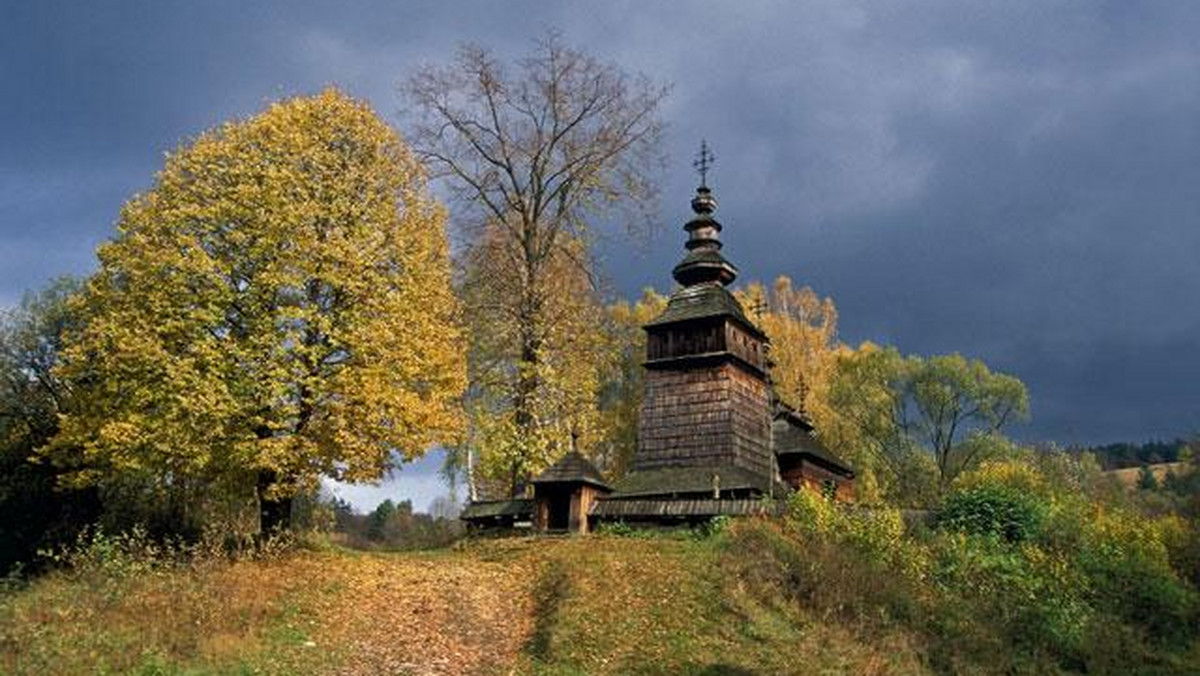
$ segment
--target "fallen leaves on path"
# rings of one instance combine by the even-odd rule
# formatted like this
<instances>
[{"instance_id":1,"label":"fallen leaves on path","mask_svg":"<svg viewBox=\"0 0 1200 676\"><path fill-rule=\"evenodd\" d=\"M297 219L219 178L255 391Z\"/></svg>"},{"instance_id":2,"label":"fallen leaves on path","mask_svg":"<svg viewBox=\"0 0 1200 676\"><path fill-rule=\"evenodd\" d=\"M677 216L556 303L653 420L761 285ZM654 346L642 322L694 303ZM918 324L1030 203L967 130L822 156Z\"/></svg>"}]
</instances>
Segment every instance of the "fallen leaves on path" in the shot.
<instances>
[{"instance_id":1,"label":"fallen leaves on path","mask_svg":"<svg viewBox=\"0 0 1200 676\"><path fill-rule=\"evenodd\" d=\"M301 578L306 589L299 600L302 621L310 630L303 635L315 645L298 647L332 652L341 666L334 673L347 676L363 674L400 674L418 676L507 673L531 635L534 622L534 588L544 559L540 554L545 543L512 540L473 546L470 554L454 551L394 554L353 554L345 552L303 555L289 561L287 574Z\"/></svg>"},{"instance_id":2,"label":"fallen leaves on path","mask_svg":"<svg viewBox=\"0 0 1200 676\"><path fill-rule=\"evenodd\" d=\"M532 624L530 592L534 576L525 564L472 561L450 556L376 556L327 559L338 587L321 601L322 629L318 638L344 650L343 674L411 674L415 676L491 673L512 662L529 634Z\"/></svg>"}]
</instances>

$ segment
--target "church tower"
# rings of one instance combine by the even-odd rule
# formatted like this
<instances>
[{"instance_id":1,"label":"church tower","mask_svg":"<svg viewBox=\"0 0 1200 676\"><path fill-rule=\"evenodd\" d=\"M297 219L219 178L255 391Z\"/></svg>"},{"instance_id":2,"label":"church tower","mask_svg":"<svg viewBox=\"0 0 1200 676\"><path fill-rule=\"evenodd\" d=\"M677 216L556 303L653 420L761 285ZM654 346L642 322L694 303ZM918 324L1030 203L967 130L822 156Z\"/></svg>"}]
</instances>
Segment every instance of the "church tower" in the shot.
<instances>
[{"instance_id":1,"label":"church tower","mask_svg":"<svg viewBox=\"0 0 1200 676\"><path fill-rule=\"evenodd\" d=\"M639 421L637 450L631 467L633 475L654 475L663 480L663 488L680 495L707 488L706 479L718 484L718 493L748 497L766 492L775 471L770 444L769 387L767 377L767 338L746 315L738 300L727 289L739 272L721 253L721 225L713 216L718 204L706 182L706 173L711 157L704 145L698 162L702 182L690 204L694 214L684 227L688 235L685 258L672 270L679 287L671 296L664 313L644 327L648 337L644 397Z\"/></svg>"},{"instance_id":2,"label":"church tower","mask_svg":"<svg viewBox=\"0 0 1200 676\"><path fill-rule=\"evenodd\" d=\"M697 164L701 180L691 204L693 215L683 228L688 234L685 257L672 271L679 286L672 294L663 313L643 327L647 334L644 390L638 425L637 445L629 471L612 485L581 456L573 452L534 479L535 499L471 503L461 518L479 526L497 525L510 527L526 519L542 530L563 528L585 532L600 522L636 522L663 525L696 524L721 515L779 514L787 491L808 487L852 500L854 472L824 447L804 414L772 401L768 374L767 337L746 315L744 309L727 288L737 277L737 268L722 255L721 225L713 216L718 204L705 180L712 157L704 143Z\"/></svg>"}]
</instances>

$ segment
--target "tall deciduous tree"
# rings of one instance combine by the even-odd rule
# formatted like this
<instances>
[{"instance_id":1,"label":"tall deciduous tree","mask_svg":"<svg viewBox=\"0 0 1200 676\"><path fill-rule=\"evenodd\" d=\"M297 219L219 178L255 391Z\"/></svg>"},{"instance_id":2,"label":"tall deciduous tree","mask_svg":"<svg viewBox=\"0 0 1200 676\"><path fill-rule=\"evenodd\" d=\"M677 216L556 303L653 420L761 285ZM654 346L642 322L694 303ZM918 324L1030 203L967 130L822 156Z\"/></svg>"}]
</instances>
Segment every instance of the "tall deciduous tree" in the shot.
<instances>
[{"instance_id":1,"label":"tall deciduous tree","mask_svg":"<svg viewBox=\"0 0 1200 676\"><path fill-rule=\"evenodd\" d=\"M526 478L541 471L574 444L578 448L591 449L605 434L599 412L601 382L612 360L604 310L586 277L580 273L575 261L585 254L579 241L544 265L546 288L538 312L539 347L533 360L523 359L522 337L525 329L513 302L521 291L503 252L504 234L492 229L471 249L462 290L470 334L470 395L471 447L482 451L477 466L484 477L501 483L510 494Z\"/></svg>"},{"instance_id":2,"label":"tall deciduous tree","mask_svg":"<svg viewBox=\"0 0 1200 676\"><path fill-rule=\"evenodd\" d=\"M810 414L823 403L822 393L826 388L837 347L837 311L832 299L819 297L810 287L795 288L790 278L781 275L769 289L760 283L752 283L738 296L744 307L749 309L760 327L771 340L771 378L777 394L786 404Z\"/></svg>"},{"instance_id":3,"label":"tall deciduous tree","mask_svg":"<svg viewBox=\"0 0 1200 676\"><path fill-rule=\"evenodd\" d=\"M984 363L955 354L929 357L903 356L894 349L865 344L856 350L843 350L838 356L828 392L828 413L823 430L892 474L893 493L927 492L927 486L915 491L911 488L923 482L912 474L922 471L918 450L934 462L926 471L934 473L943 486L1003 445L989 439L1028 414L1028 396L1024 385L1014 377L990 371Z\"/></svg>"},{"instance_id":4,"label":"tall deciduous tree","mask_svg":"<svg viewBox=\"0 0 1200 676\"><path fill-rule=\"evenodd\" d=\"M465 367L441 207L428 195L423 168L397 136L368 106L331 89L316 96L286 100L249 119L207 132L169 157L154 186L123 207L116 239L99 248L100 268L82 296L87 324L69 338L60 374L75 387L73 405L51 450L59 460L72 464L81 483L134 474L160 486L242 479L255 487L264 506L264 525L274 525L286 517L279 499L325 475L348 480L375 480L391 465L394 452L410 459L459 434Z\"/></svg>"},{"instance_id":5,"label":"tall deciduous tree","mask_svg":"<svg viewBox=\"0 0 1200 676\"><path fill-rule=\"evenodd\" d=\"M603 380L600 403L602 426L604 437L595 454L605 470L614 476L623 475L630 467L636 450L638 419L644 393L644 362L646 358L646 334L643 327L662 313L666 309L667 297L651 288L646 288L636 302L619 301L609 306L608 312L613 358L608 364L609 368Z\"/></svg>"},{"instance_id":6,"label":"tall deciduous tree","mask_svg":"<svg viewBox=\"0 0 1200 676\"><path fill-rule=\"evenodd\" d=\"M92 522L98 514L99 504L94 490L72 491L59 486L57 469L33 457L34 450L44 444L57 433L60 415L69 398L68 386L55 373L64 334L77 324L78 316L69 309L68 299L79 290L80 282L72 278L60 278L41 291L26 295L19 307L0 312L0 573L19 563L29 563L39 549L49 549L73 538L79 529Z\"/></svg>"},{"instance_id":7,"label":"tall deciduous tree","mask_svg":"<svg viewBox=\"0 0 1200 676\"><path fill-rule=\"evenodd\" d=\"M993 372L980 360L968 359L959 354L939 355L916 361L912 369L908 395L912 412L901 419L907 430L932 450L943 485L978 461L989 446L977 438L998 434L1009 424L1028 416L1028 395L1024 384L1015 377Z\"/></svg>"},{"instance_id":8,"label":"tall deciduous tree","mask_svg":"<svg viewBox=\"0 0 1200 676\"><path fill-rule=\"evenodd\" d=\"M503 363L508 401L501 412L490 402L489 411L504 419L491 421L507 431L511 488L550 456L566 448L563 432L546 433L565 427L545 418L547 411L575 406L547 399L547 372L572 360L554 355L553 334L568 331L557 322L572 317L560 309L587 300L596 308L600 305L578 292L581 282L594 288L596 275L589 251L593 223L625 220L630 224L648 222L657 198L657 170L661 166L659 106L667 90L562 44L552 33L510 71L485 49L466 45L451 66L426 68L410 79L404 89L411 111L410 139L417 151L446 182L470 249L464 259L477 270L469 273L476 302L471 307L506 315L514 349L492 354L472 353L479 359ZM584 393L576 389L570 397L580 400Z\"/></svg>"}]
</instances>

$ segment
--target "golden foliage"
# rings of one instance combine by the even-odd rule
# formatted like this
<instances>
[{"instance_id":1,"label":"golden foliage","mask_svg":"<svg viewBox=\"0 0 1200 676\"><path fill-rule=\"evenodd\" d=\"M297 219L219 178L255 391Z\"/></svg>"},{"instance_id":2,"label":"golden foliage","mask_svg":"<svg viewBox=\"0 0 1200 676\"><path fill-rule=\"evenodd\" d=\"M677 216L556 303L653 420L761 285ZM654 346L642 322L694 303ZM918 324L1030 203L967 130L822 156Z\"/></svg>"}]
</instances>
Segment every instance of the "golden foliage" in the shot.
<instances>
[{"instance_id":1,"label":"golden foliage","mask_svg":"<svg viewBox=\"0 0 1200 676\"><path fill-rule=\"evenodd\" d=\"M614 356L604 382L601 400L601 425L607 434L600 444L596 455L600 457L611 476L622 476L628 469L636 449L638 419L644 393L644 370L642 364L646 357L646 334L642 327L660 315L666 309L667 297L651 288L645 288L640 298L633 304L623 300L608 306L608 313Z\"/></svg>"},{"instance_id":2,"label":"golden foliage","mask_svg":"<svg viewBox=\"0 0 1200 676\"><path fill-rule=\"evenodd\" d=\"M956 490L968 490L982 486L1002 486L1024 495L1043 497L1048 495L1049 489L1042 473L1029 463L1021 460L990 460L982 463L976 468L959 475L952 484Z\"/></svg>"},{"instance_id":3,"label":"golden foliage","mask_svg":"<svg viewBox=\"0 0 1200 676\"><path fill-rule=\"evenodd\" d=\"M484 476L513 484L540 472L572 448L572 436L580 449L591 450L604 435L599 414L601 379L611 366L612 350L603 309L580 261L588 256L584 244L576 240L563 242L540 263L538 281L531 283L521 275L519 244L504 227L487 228L470 251L463 291L470 334L470 397L471 443L479 453L479 468Z\"/></svg>"},{"instance_id":4,"label":"golden foliage","mask_svg":"<svg viewBox=\"0 0 1200 676\"><path fill-rule=\"evenodd\" d=\"M249 471L270 470L284 480L284 490L324 474L352 480L377 479L390 464L393 450L413 459L434 443L454 438L461 426L458 401L466 381L457 305L452 293L443 210L428 193L422 168L397 136L368 106L330 88L319 95L286 100L247 120L224 124L170 155L154 186L122 208L117 237L99 248L100 270L89 282L82 301L87 326L69 338L60 372L75 387L72 407L53 446L57 459L77 467L80 482L131 471L169 481Z\"/></svg>"},{"instance_id":5,"label":"golden foliage","mask_svg":"<svg viewBox=\"0 0 1200 676\"><path fill-rule=\"evenodd\" d=\"M755 315L755 321L771 340L772 380L778 396L787 404L810 414L822 404L837 349L837 312L832 299L819 297L810 287L794 288L792 279L780 275L769 290L762 284L755 282L738 294L739 301Z\"/></svg>"},{"instance_id":6,"label":"golden foliage","mask_svg":"<svg viewBox=\"0 0 1200 676\"><path fill-rule=\"evenodd\" d=\"M813 424L824 445L856 469L856 499L868 503L878 502L882 494L876 475L879 471L874 449L862 430L865 421L858 419L857 412L877 412L878 407L862 406L852 412L843 410L844 398L838 389L846 380L842 372L854 357L856 351L840 343L837 336L837 311L832 298L822 298L809 287L795 288L790 278L780 275L770 288L756 282L737 294L739 300L770 339L771 377L776 394L783 403L802 412ZM856 400L862 402L861 396L878 398L890 395L885 387L873 392L854 393Z\"/></svg>"}]
</instances>

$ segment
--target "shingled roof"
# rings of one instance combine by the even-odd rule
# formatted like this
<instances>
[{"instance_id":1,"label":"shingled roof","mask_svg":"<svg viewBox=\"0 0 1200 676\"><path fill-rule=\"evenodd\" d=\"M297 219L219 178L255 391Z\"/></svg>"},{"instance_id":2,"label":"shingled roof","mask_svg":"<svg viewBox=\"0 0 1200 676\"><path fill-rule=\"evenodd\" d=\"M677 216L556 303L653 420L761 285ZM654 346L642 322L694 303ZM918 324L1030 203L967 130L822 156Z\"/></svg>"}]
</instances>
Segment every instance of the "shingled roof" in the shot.
<instances>
[{"instance_id":1,"label":"shingled roof","mask_svg":"<svg viewBox=\"0 0 1200 676\"><path fill-rule=\"evenodd\" d=\"M532 480L533 484L560 483L569 483L573 482L588 483L603 488L611 490L611 488L597 468L586 458L578 452L571 451Z\"/></svg>"},{"instance_id":2,"label":"shingled roof","mask_svg":"<svg viewBox=\"0 0 1200 676\"><path fill-rule=\"evenodd\" d=\"M507 500L498 500L471 502L465 506L460 515L460 519L468 521L502 517L529 518L533 512L533 500L527 499L511 499Z\"/></svg>"},{"instance_id":3,"label":"shingled roof","mask_svg":"<svg viewBox=\"0 0 1200 676\"><path fill-rule=\"evenodd\" d=\"M773 448L776 456L795 455L806 456L825 466L829 469L840 474L852 477L855 473L847 464L823 446L813 433L813 427L802 415L790 409L781 408L776 412L772 425Z\"/></svg>"},{"instance_id":4,"label":"shingled roof","mask_svg":"<svg viewBox=\"0 0 1200 676\"><path fill-rule=\"evenodd\" d=\"M749 320L737 299L721 283L709 282L681 288L671 294L665 312L644 326L648 328L709 317L732 317L755 335L762 337L763 333Z\"/></svg>"},{"instance_id":5,"label":"shingled roof","mask_svg":"<svg viewBox=\"0 0 1200 676\"><path fill-rule=\"evenodd\" d=\"M693 517L730 516L767 514L777 515L781 512L782 500L766 501L760 499L605 499L597 501L591 509L592 516L622 519L648 519Z\"/></svg>"},{"instance_id":6,"label":"shingled roof","mask_svg":"<svg viewBox=\"0 0 1200 676\"><path fill-rule=\"evenodd\" d=\"M629 472L616 483L613 499L623 499L629 497L687 495L700 494L708 496L712 494L714 473L719 476L719 488L722 492L751 489L766 493L769 488L767 477L733 465L714 466L685 466Z\"/></svg>"}]
</instances>

